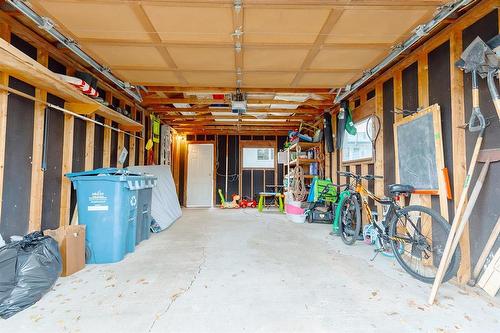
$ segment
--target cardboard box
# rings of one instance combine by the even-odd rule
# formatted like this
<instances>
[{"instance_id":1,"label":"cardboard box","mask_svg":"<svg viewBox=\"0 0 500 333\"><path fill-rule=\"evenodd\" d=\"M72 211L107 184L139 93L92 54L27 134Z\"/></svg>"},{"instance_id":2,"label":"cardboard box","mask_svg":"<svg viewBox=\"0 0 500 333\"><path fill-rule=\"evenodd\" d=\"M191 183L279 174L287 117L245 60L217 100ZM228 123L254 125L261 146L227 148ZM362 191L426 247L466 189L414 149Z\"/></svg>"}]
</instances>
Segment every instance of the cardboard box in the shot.
<instances>
[{"instance_id":1,"label":"cardboard box","mask_svg":"<svg viewBox=\"0 0 500 333\"><path fill-rule=\"evenodd\" d=\"M55 230L45 230L44 234L53 238L58 242L63 263L63 267L61 276L69 276L79 271L85 267L85 225L73 225L61 227Z\"/></svg>"}]
</instances>

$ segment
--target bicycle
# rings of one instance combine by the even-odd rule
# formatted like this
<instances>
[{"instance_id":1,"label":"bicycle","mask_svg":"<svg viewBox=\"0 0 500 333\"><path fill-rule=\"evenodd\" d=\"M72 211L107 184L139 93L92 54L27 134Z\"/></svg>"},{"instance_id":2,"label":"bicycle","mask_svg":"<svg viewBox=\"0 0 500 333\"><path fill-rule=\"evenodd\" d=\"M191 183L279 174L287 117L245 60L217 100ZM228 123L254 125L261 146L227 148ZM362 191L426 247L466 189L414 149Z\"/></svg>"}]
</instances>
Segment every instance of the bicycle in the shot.
<instances>
[{"instance_id":1,"label":"bicycle","mask_svg":"<svg viewBox=\"0 0 500 333\"><path fill-rule=\"evenodd\" d=\"M390 256L394 256L403 269L416 279L426 283L433 283L446 242L451 227L444 218L437 212L427 207L417 205L399 206L399 197L410 197L415 190L411 185L395 184L388 186L389 198L380 198L363 186L362 179L369 181L384 178L380 176L368 175L362 176L347 172L338 172L342 176L354 178L354 182L349 185L350 196L344 201L341 210L341 219L339 225L341 239L348 245L354 244L359 234L361 226L361 214L360 203L362 204L368 220L376 235L376 253L372 259L373 261L379 252ZM458 247L451 260L450 264L443 281L448 281L456 274L460 261L460 250ZM381 220L376 219L369 206L367 198L370 198L379 204L387 207L387 212Z\"/></svg>"}]
</instances>

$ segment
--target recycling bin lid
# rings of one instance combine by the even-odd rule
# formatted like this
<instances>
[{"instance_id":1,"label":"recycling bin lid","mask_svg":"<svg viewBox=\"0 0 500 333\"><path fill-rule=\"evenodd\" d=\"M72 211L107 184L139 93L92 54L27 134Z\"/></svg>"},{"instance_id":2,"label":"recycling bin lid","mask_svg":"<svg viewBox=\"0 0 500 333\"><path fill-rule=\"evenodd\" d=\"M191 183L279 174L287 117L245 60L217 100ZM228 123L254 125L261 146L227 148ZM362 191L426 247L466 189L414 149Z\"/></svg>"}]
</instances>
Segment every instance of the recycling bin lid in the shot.
<instances>
[{"instance_id":1,"label":"recycling bin lid","mask_svg":"<svg viewBox=\"0 0 500 333\"><path fill-rule=\"evenodd\" d=\"M85 176L96 176L100 175L111 176L118 176L122 175L129 176L142 176L142 174L135 172L133 172L127 169L113 168L99 168L97 169L79 172L69 173L65 174L66 177L71 178Z\"/></svg>"}]
</instances>

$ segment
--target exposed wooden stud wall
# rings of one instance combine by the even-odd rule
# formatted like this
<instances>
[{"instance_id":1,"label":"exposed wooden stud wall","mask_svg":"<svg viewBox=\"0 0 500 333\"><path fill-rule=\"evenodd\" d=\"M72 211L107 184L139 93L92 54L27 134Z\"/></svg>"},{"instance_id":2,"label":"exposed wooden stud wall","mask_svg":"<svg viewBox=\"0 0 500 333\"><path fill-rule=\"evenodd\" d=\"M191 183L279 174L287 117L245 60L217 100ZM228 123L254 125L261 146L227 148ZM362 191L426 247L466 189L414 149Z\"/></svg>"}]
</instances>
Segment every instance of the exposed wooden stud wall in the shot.
<instances>
[{"instance_id":1,"label":"exposed wooden stud wall","mask_svg":"<svg viewBox=\"0 0 500 333\"><path fill-rule=\"evenodd\" d=\"M87 122L86 125L86 138L85 159L85 170L89 170L93 169L94 159L94 140L95 124L91 122ZM91 119L95 119L95 115L91 115L90 117Z\"/></svg>"},{"instance_id":2,"label":"exposed wooden stud wall","mask_svg":"<svg viewBox=\"0 0 500 333\"><path fill-rule=\"evenodd\" d=\"M31 187L28 228L29 231L40 230L41 226L43 185L44 174L41 168L43 144L45 111L46 105L42 103L35 103L34 116ZM87 70L67 56L61 51L20 23L0 10L0 37L10 43L11 31L37 48L37 61L47 68L49 55L66 66L68 75L74 75L76 70ZM69 225L70 216L71 182L63 175L72 171L74 117L70 115L64 115L64 133L62 138L64 147L63 152L61 170L61 195L59 208L60 212L59 225ZM0 199L3 194L3 176L5 156L5 142L8 93L0 90ZM86 125L85 152L85 169L93 169L94 134L95 124L87 121ZM131 99L104 82L100 80L100 84L109 96L118 96L128 103L132 104ZM105 136L110 134L111 130L105 128L104 165L109 165L109 143ZM35 97L43 101L47 99L47 92L40 89L35 89ZM8 87L9 74L0 72L0 83ZM131 142L131 147L135 148L135 139L130 138ZM111 124L109 120L105 118L105 124ZM140 140L143 148L145 140ZM93 114L88 118L95 119Z\"/></svg>"},{"instance_id":3,"label":"exposed wooden stud wall","mask_svg":"<svg viewBox=\"0 0 500 333\"><path fill-rule=\"evenodd\" d=\"M487 0L480 3L455 22L441 31L395 65L388 69L377 78L353 94L349 99L352 102L357 98L362 96L372 89L376 90L377 115L380 109L380 119L383 111L382 104L383 98L382 84L387 80L392 78L394 83L394 108L402 109L403 105L402 84L402 70L418 60L419 78L419 106L424 107L429 105L427 54L446 41L450 41L451 87L453 154L453 166L446 166L453 169L453 185L454 191L453 196L456 198L460 197L466 174L466 154L465 131L458 127L466 123L464 105L464 93L463 72L454 66L455 61L459 59L462 52L462 30L475 22L496 8L499 8L500 4L498 0ZM469 231L467 227L460 241L462 256L460 268L457 275L459 283L464 284L470 279L470 246ZM375 174L383 174L384 169L383 160L383 135L382 129L376 144ZM415 198L420 204L431 206L430 196L415 196ZM376 184L376 193L381 195L384 183ZM355 170L354 164L345 166L341 166L341 170ZM402 118L401 114L395 113L395 122ZM332 163L332 167L336 168L331 172L336 172L337 163ZM340 182L344 183L345 178L340 176ZM332 122L337 117L333 116ZM382 124L382 128L388 124ZM336 108L333 113L335 116ZM337 156L336 152L333 157Z\"/></svg>"},{"instance_id":4,"label":"exposed wooden stud wall","mask_svg":"<svg viewBox=\"0 0 500 333\"><path fill-rule=\"evenodd\" d=\"M44 137L45 104L39 102L35 102L34 115L33 149L32 156L31 195L30 197L29 232L35 231L41 229L42 204L43 186L44 174L42 168L41 169ZM48 64L48 53L43 50L38 50L37 61L46 67ZM45 102L47 99L47 92L40 89L36 88L34 97Z\"/></svg>"}]
</instances>

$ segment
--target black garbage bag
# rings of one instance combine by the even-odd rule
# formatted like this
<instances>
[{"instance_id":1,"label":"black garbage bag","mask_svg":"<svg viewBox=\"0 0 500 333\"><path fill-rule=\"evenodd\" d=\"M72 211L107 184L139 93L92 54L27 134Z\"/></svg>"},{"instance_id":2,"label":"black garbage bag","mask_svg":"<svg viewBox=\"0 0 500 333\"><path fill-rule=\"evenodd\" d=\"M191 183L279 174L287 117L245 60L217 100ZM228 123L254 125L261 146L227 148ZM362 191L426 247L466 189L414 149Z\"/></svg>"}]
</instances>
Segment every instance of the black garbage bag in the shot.
<instances>
[{"instance_id":1,"label":"black garbage bag","mask_svg":"<svg viewBox=\"0 0 500 333\"><path fill-rule=\"evenodd\" d=\"M40 232L35 232L25 236L21 241L13 242L0 248L0 317L6 319L32 305L42 298L42 296L51 289L60 275L62 270L62 261L59 250L58 243L50 237L44 235Z\"/></svg>"}]
</instances>

